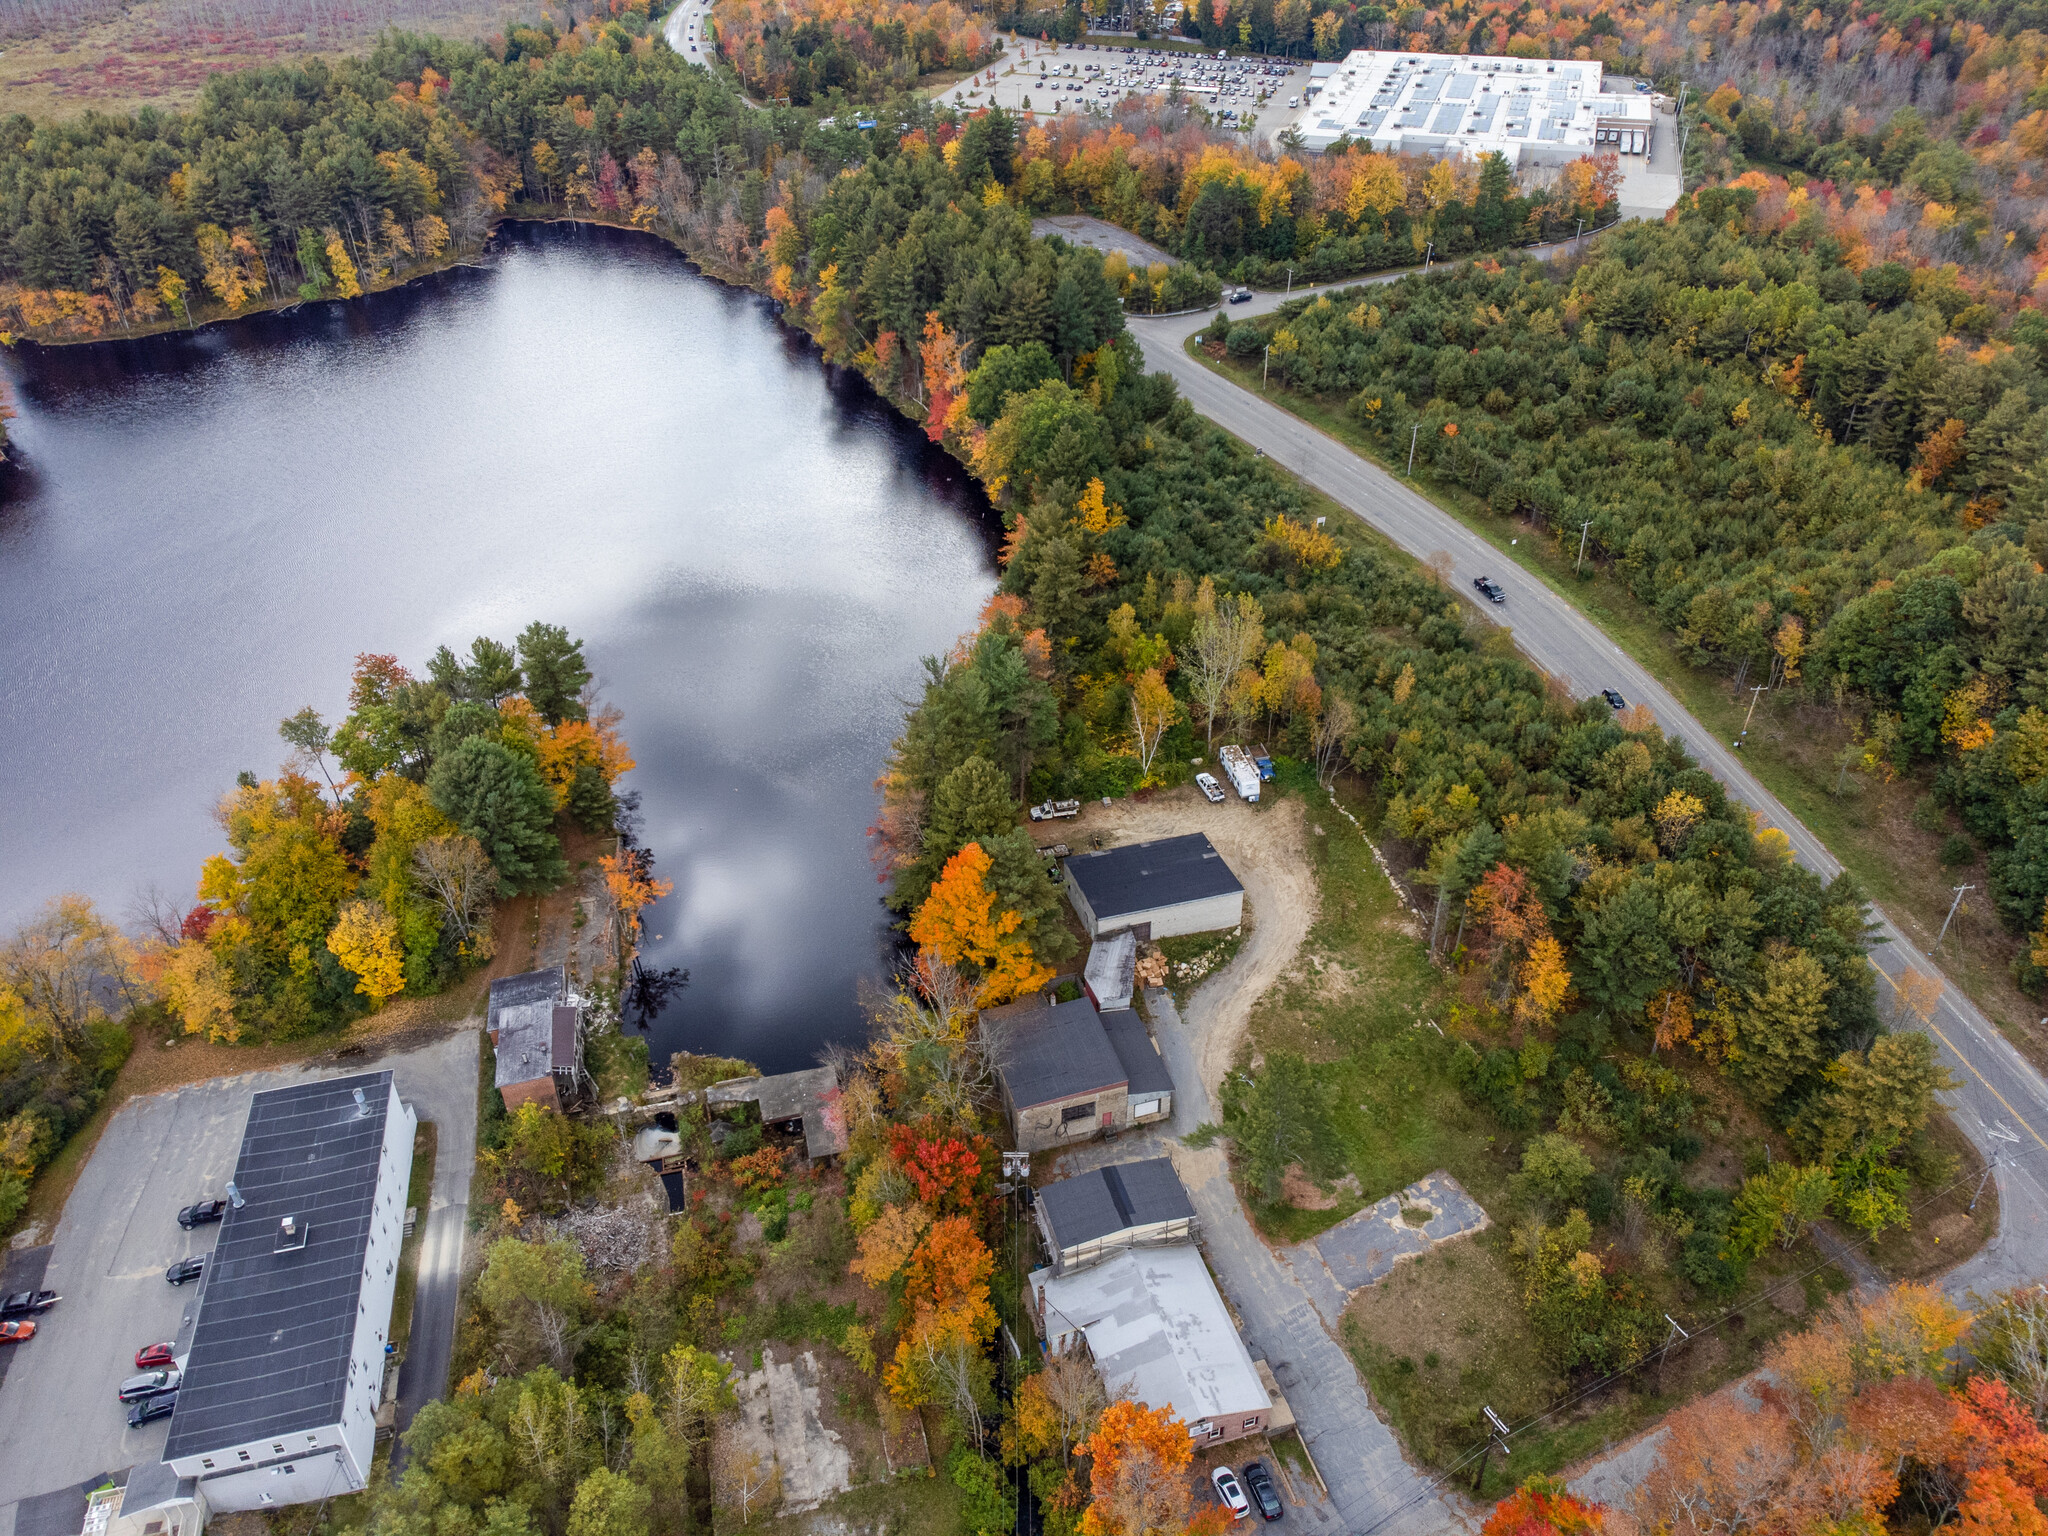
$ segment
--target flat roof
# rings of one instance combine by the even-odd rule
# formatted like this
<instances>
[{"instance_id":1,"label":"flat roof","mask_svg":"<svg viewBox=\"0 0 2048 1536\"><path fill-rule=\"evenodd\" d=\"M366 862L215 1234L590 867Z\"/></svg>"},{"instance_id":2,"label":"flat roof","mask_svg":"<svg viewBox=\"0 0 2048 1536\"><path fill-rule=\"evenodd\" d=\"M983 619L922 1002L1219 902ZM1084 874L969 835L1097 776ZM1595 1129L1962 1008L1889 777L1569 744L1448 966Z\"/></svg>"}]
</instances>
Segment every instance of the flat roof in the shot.
<instances>
[{"instance_id":1,"label":"flat roof","mask_svg":"<svg viewBox=\"0 0 2048 1536\"><path fill-rule=\"evenodd\" d=\"M996 1065L1016 1109L1021 1110L1123 1085L1128 1077L1094 1007L1085 998L1054 1006L1041 994L984 1012L981 1017L994 1051Z\"/></svg>"},{"instance_id":2,"label":"flat roof","mask_svg":"<svg viewBox=\"0 0 2048 1536\"><path fill-rule=\"evenodd\" d=\"M1272 1403L1199 1253L1191 1243L1159 1247L1129 1249L1099 1265L1062 1277L1042 1268L1029 1278L1032 1295L1043 1287L1049 1324L1065 1323L1084 1332L1103 1379L1112 1392L1127 1385L1138 1402L1168 1408L1190 1428L1203 1421L1265 1409Z\"/></svg>"},{"instance_id":3,"label":"flat roof","mask_svg":"<svg viewBox=\"0 0 2048 1536\"><path fill-rule=\"evenodd\" d=\"M1142 1021L1133 1010L1126 1008L1102 1013L1100 1018L1112 1048L1126 1072L1130 1096L1135 1100L1147 1095L1172 1093L1174 1084Z\"/></svg>"},{"instance_id":4,"label":"flat roof","mask_svg":"<svg viewBox=\"0 0 2048 1536\"><path fill-rule=\"evenodd\" d=\"M1084 976L1091 995L1099 1007L1105 1010L1129 1009L1134 986L1137 940L1134 932L1127 929L1092 944L1084 969Z\"/></svg>"},{"instance_id":5,"label":"flat roof","mask_svg":"<svg viewBox=\"0 0 2048 1536\"><path fill-rule=\"evenodd\" d=\"M1497 151L1516 164L1525 149L1594 150L1603 117L1650 120L1648 98L1603 91L1605 66L1598 60L1520 59L1491 55L1413 53L1388 50L1355 50L1335 68L1321 93L1296 122L1307 148L1319 151L1346 135L1384 152L1415 152L1471 156Z\"/></svg>"},{"instance_id":6,"label":"flat roof","mask_svg":"<svg viewBox=\"0 0 2048 1536\"><path fill-rule=\"evenodd\" d=\"M1093 852L1072 854L1065 867L1099 922L1242 891L1242 885L1205 834L1199 832Z\"/></svg>"},{"instance_id":7,"label":"flat roof","mask_svg":"<svg viewBox=\"0 0 2048 1536\"><path fill-rule=\"evenodd\" d=\"M198 1320L163 1456L169 1461L275 1435L330 1426L341 1420L391 1094L389 1070L271 1090L253 1095L233 1181L243 1203L229 1206L205 1270ZM286 1215L306 1231L304 1246L282 1253L274 1251Z\"/></svg>"},{"instance_id":8,"label":"flat roof","mask_svg":"<svg viewBox=\"0 0 2048 1536\"><path fill-rule=\"evenodd\" d=\"M500 1089L549 1076L558 1062L574 1063L578 1010L548 998L509 1005L499 1010L494 1055L495 1085Z\"/></svg>"},{"instance_id":9,"label":"flat roof","mask_svg":"<svg viewBox=\"0 0 2048 1536\"><path fill-rule=\"evenodd\" d=\"M1129 1229L1194 1218L1194 1209L1169 1159L1162 1157L1100 1168L1041 1187L1034 1193L1061 1251Z\"/></svg>"}]
</instances>

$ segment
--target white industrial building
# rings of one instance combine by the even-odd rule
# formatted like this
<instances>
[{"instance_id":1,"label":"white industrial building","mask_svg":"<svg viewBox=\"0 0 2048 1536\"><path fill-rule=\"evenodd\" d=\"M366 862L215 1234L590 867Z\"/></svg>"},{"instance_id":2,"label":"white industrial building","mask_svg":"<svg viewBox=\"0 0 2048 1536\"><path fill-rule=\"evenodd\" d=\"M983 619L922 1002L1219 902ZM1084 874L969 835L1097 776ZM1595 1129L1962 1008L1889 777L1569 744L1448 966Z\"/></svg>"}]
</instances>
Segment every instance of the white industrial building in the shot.
<instances>
[{"instance_id":1,"label":"white industrial building","mask_svg":"<svg viewBox=\"0 0 2048 1536\"><path fill-rule=\"evenodd\" d=\"M1562 164L1588 154L1607 152L1648 160L1657 123L1651 95L1604 91L1604 66L1598 61L1522 59L1491 55L1444 55L1358 50L1315 83L1320 87L1296 122L1305 147L1319 153L1344 136L1384 152L1472 158L1497 151L1514 167Z\"/></svg>"},{"instance_id":2,"label":"white industrial building","mask_svg":"<svg viewBox=\"0 0 2048 1536\"><path fill-rule=\"evenodd\" d=\"M206 1267L196 1326L162 1461L179 1480L166 1499L213 1513L310 1502L361 1490L371 1467L416 1127L416 1113L399 1099L389 1071L302 1084L254 1095L218 1240Z\"/></svg>"}]
</instances>

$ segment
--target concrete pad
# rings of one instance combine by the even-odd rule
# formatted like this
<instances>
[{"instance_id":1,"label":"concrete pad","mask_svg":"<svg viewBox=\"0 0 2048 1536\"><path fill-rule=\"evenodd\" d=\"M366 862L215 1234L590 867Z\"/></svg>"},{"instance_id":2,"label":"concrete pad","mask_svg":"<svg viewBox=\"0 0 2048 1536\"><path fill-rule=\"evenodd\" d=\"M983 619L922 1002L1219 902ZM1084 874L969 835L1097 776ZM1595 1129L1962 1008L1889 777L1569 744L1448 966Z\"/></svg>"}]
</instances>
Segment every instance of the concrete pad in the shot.
<instances>
[{"instance_id":1,"label":"concrete pad","mask_svg":"<svg viewBox=\"0 0 2048 1536\"><path fill-rule=\"evenodd\" d=\"M821 1373L814 1355L808 1351L777 1361L772 1349L764 1352L760 1369L737 1378L740 1416L730 1429L750 1450L774 1461L780 1473L780 1511L786 1514L808 1511L852 1487L852 1457L841 1436L823 1423L820 1401Z\"/></svg>"},{"instance_id":2,"label":"concrete pad","mask_svg":"<svg viewBox=\"0 0 2048 1536\"><path fill-rule=\"evenodd\" d=\"M1383 1280L1399 1262L1418 1256L1444 1241L1484 1229L1490 1223L1485 1213L1454 1178L1440 1170L1330 1228L1313 1245L1337 1285L1348 1293ZM1419 1207L1432 1212L1428 1221L1420 1227L1409 1225L1402 1211Z\"/></svg>"}]
</instances>

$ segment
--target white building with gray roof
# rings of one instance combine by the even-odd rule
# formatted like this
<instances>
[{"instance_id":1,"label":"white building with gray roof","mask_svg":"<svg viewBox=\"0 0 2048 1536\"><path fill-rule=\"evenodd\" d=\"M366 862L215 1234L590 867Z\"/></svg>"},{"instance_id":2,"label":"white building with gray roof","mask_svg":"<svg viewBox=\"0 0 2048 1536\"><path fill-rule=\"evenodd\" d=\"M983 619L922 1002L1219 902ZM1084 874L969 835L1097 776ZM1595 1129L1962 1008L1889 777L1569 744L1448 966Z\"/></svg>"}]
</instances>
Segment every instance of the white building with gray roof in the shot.
<instances>
[{"instance_id":1,"label":"white building with gray roof","mask_svg":"<svg viewBox=\"0 0 2048 1536\"><path fill-rule=\"evenodd\" d=\"M1356 50L1318 84L1321 88L1295 123L1306 148L1320 152L1344 137L1384 152L1471 158L1490 152L1502 154L1510 166L1558 165L1600 151L1647 160L1657 123L1649 94L1606 92L1603 64L1596 60L1561 60Z\"/></svg>"},{"instance_id":2,"label":"white building with gray roof","mask_svg":"<svg viewBox=\"0 0 2048 1536\"><path fill-rule=\"evenodd\" d=\"M1198 1250L1190 1243L1162 1247L1131 1249L1092 1267L1062 1276L1043 1268L1029 1276L1029 1298L1044 1350L1062 1354L1084 1342L1111 1393L1126 1388L1139 1403L1172 1411L1199 1445L1215 1444L1266 1430L1274 1404Z\"/></svg>"}]
</instances>

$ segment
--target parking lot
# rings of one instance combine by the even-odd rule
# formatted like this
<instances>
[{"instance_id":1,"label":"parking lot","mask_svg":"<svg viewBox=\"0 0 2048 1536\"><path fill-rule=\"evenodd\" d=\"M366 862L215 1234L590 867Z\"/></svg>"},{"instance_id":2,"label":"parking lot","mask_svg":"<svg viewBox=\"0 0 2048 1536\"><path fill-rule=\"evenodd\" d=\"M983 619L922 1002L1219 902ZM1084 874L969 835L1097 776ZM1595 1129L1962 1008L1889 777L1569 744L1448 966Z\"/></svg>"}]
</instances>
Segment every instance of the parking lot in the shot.
<instances>
[{"instance_id":1,"label":"parking lot","mask_svg":"<svg viewBox=\"0 0 2048 1536\"><path fill-rule=\"evenodd\" d=\"M1269 139L1297 115L1285 103L1301 97L1310 80L1307 62L1243 57L1218 58L1212 53L1161 50L1110 42L1064 45L1024 41L1002 55L995 64L940 94L938 100L966 109L996 104L1014 112L1029 108L1042 115L1108 114L1116 102L1133 95L1168 95L1177 84L1183 96L1215 113L1220 126L1233 126Z\"/></svg>"},{"instance_id":2,"label":"parking lot","mask_svg":"<svg viewBox=\"0 0 2048 1536\"><path fill-rule=\"evenodd\" d=\"M435 1188L466 1186L474 1149L475 1041L471 1031L388 1060L240 1075L134 1100L112 1118L71 1194L51 1247L42 1284L61 1293L63 1301L39 1318L37 1336L16 1347L0 1389L0 1536L16 1536L15 1503L161 1457L169 1419L130 1430L115 1394L140 1347L164 1339L190 1345L202 1284L169 1285L163 1271L177 1259L210 1253L218 1226L186 1231L176 1223L179 1207L222 1192L235 1167L251 1094L306 1079L393 1068L401 1095L414 1103L423 1119L469 1117L460 1134L443 1133Z\"/></svg>"}]
</instances>

